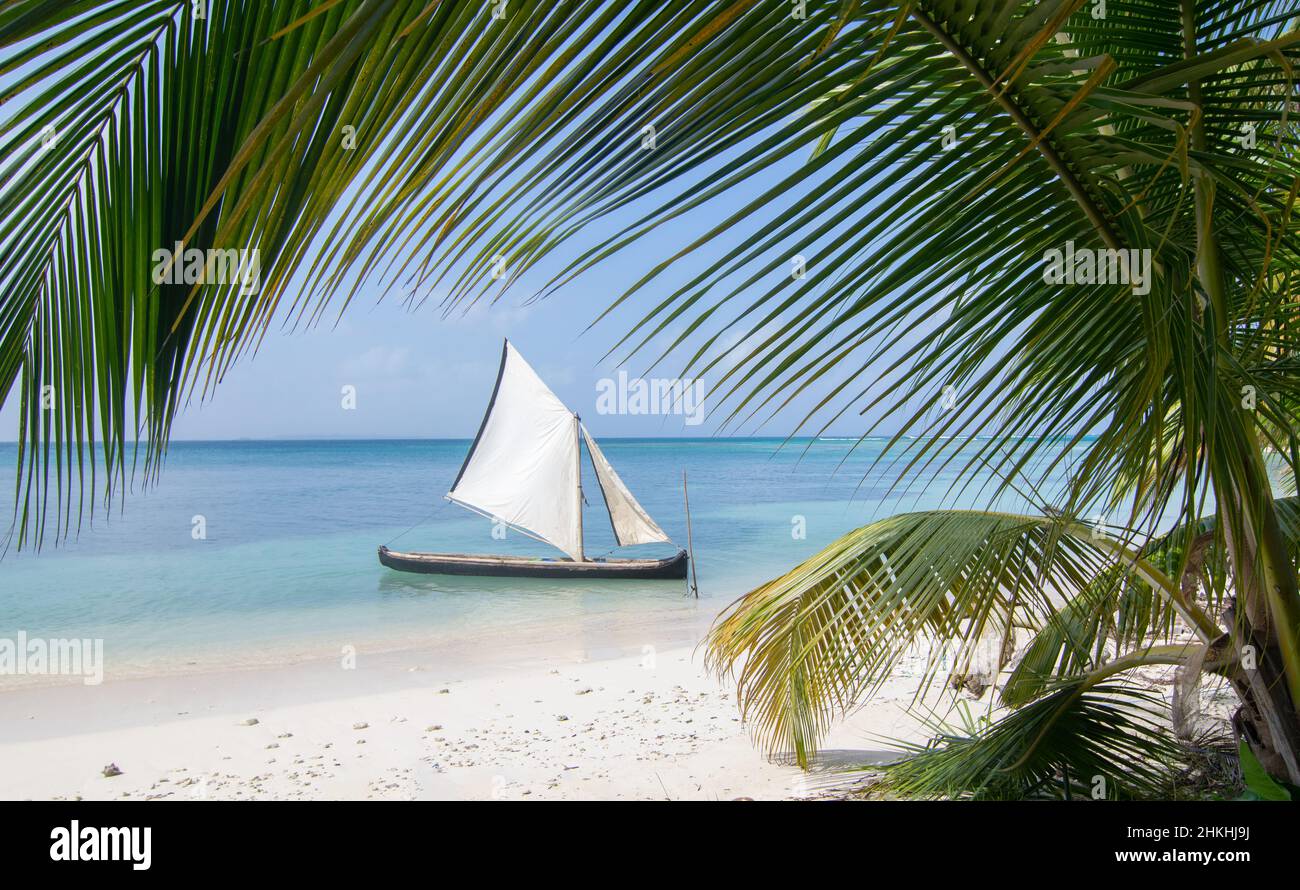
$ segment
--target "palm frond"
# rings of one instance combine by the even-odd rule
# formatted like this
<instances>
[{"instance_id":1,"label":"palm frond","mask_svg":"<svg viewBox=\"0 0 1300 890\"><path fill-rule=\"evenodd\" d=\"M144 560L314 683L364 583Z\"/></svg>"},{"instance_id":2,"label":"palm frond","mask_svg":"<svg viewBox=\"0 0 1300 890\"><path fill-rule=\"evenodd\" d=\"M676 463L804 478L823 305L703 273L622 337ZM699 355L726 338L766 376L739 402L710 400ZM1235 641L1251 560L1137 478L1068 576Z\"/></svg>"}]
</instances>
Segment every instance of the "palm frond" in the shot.
<instances>
[{"instance_id":1,"label":"palm frond","mask_svg":"<svg viewBox=\"0 0 1300 890\"><path fill-rule=\"evenodd\" d=\"M942 724L933 725L935 738L928 746L910 746L907 758L886 768L884 778L875 790L921 799L1015 800L1027 799L1128 799L1168 796L1177 774L1185 767L1187 753L1171 739L1163 715L1166 704L1128 683L1114 682L1079 691L1076 684L1065 685L1018 710L1011 711L976 736L957 732Z\"/></svg>"},{"instance_id":2,"label":"palm frond","mask_svg":"<svg viewBox=\"0 0 1300 890\"><path fill-rule=\"evenodd\" d=\"M1138 519L1153 523L1177 485L1189 522L1209 472L1245 474L1249 467L1209 463L1200 430L1237 430L1241 386L1282 391L1277 338L1295 329L1297 304L1286 296L1300 250L1291 204L1296 181L1292 70L1299 38L1285 3L1203 9L1190 53L1178 22L1145 0L1112 0L1103 28L1077 0L810 4L801 20L781 3L508 3L499 18L484 3L389 0L276 4L215 0L200 23L185 2L17 2L0 13L3 70L21 72L5 90L6 209L1 271L0 387L23 378L20 536L45 522L44 486L53 471L66 530L87 442L99 434L117 478L137 432L147 444L145 467L155 466L176 410L194 389L205 395L277 318L293 324L318 320L336 295L346 307L360 281L378 278L416 303L433 294L448 312L502 294L533 268L619 211L635 215L561 263L539 296L634 248L647 233L731 202L703 234L644 270L610 310L621 311L657 292L616 351L652 362L681 353L680 372L710 380L721 421L759 425L803 393L815 394L804 426L862 409L895 426L913 468L983 461L1007 479L1055 470L1042 429L1073 436L1085 453L1072 474L1071 510L1093 502L1124 478ZM260 248L264 283L255 300L206 287L155 295L147 285L148 252L181 239L192 245ZM1042 281L1043 255L1072 241L1087 247L1153 251L1150 291L1106 283L1061 290ZM1192 186L1215 183L1225 270L1235 285L1215 311L1226 339L1206 341ZM33 138L57 117L67 137L41 155ZM699 273L664 287L677 259L704 257ZM1287 413L1269 400L1258 418L1285 439ZM41 413L39 395L53 385L64 413ZM794 253L811 257L805 278L784 274ZM952 411L933 410L945 386L960 394ZM1238 140L1243 122L1255 127L1257 151ZM975 455L956 448L968 436L987 436ZM88 293L121 295L94 312ZM734 235L756 219L768 220L738 244Z\"/></svg>"},{"instance_id":3,"label":"palm frond","mask_svg":"<svg viewBox=\"0 0 1300 890\"><path fill-rule=\"evenodd\" d=\"M1188 615L1186 626L1211 638L1220 632L1194 604L1185 603L1177 585L1128 547L1079 523L1055 517L964 511L936 511L895 516L849 533L780 578L760 586L732 604L718 619L707 638L709 663L720 672L736 672L739 703L752 731L768 751L790 751L805 765L832 720L865 699L910 654L920 654L926 663L923 688L942 670L963 673L984 637L1004 641L1017 630L1061 629L1061 611L1104 577L1118 573L1156 588L1169 609ZM1097 640L1085 637L1076 641L1091 648Z\"/></svg>"},{"instance_id":4,"label":"palm frond","mask_svg":"<svg viewBox=\"0 0 1300 890\"><path fill-rule=\"evenodd\" d=\"M362 36L383 31L377 4L359 0L335 5L299 28L280 33L313 5L307 0L273 4L218 0L214 2L87 2L60 4L23 0L0 11L0 47L8 77L0 96L5 108L0 145L0 395L20 398L19 462L13 531L20 546L67 534L94 510L98 474L106 500L125 487L137 464L148 481L160 466L173 418L183 403L198 360L249 339L258 331L267 293L244 293L244 281L158 282L159 252L174 248L261 251L261 265L275 270L283 252L282 229L322 196L307 183L336 137L339 91L356 78ZM235 201L214 202L214 195L258 194L259 212L228 225ZM243 164L260 160L260 173L248 176Z\"/></svg>"}]
</instances>

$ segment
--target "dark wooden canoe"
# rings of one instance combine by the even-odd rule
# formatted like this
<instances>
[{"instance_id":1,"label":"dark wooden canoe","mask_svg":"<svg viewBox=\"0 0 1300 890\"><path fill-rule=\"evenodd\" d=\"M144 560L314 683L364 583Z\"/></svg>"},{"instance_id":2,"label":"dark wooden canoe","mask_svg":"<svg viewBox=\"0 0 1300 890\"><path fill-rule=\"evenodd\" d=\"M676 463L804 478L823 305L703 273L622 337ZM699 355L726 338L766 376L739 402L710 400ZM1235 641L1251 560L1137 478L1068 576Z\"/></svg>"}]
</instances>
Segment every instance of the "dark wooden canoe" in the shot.
<instances>
[{"instance_id":1,"label":"dark wooden canoe","mask_svg":"<svg viewBox=\"0 0 1300 890\"><path fill-rule=\"evenodd\" d=\"M685 549L665 559L601 559L579 562L564 558L507 557L391 551L385 545L378 548L379 561L385 566L400 571L431 574L483 576L565 578L627 578L653 580L686 578L688 558Z\"/></svg>"}]
</instances>

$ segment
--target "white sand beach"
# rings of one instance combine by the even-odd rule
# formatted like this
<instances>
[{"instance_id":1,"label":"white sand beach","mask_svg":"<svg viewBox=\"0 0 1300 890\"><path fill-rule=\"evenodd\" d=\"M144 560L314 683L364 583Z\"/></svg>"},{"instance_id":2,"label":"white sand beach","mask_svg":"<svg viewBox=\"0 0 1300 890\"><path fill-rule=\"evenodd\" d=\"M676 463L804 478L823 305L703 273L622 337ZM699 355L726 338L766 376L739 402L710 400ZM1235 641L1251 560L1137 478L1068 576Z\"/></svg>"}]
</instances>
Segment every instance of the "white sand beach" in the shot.
<instances>
[{"instance_id":1,"label":"white sand beach","mask_svg":"<svg viewBox=\"0 0 1300 890\"><path fill-rule=\"evenodd\" d=\"M899 679L833 733L815 767L806 773L788 763L770 761L755 748L738 716L733 690L704 671L701 651L671 632L667 647L610 638L593 647L589 627L581 645L557 632L502 647L487 640L463 641L460 647L420 647L373 653L360 649L350 670L337 658L294 664L107 680L97 687L72 681L0 690L1 799L778 799L822 796L864 781L864 774L844 774L843 766L887 758L878 736L916 738L916 723L903 713L916 680ZM102 774L113 763L121 775Z\"/></svg>"}]
</instances>

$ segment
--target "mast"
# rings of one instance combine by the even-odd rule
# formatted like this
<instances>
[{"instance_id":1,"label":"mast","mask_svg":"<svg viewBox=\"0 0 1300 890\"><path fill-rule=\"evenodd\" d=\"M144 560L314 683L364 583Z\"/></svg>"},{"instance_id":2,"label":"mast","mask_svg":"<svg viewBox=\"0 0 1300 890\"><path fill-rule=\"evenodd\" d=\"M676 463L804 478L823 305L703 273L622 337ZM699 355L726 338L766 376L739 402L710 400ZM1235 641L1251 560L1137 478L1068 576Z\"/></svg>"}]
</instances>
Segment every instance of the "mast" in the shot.
<instances>
[{"instance_id":1,"label":"mast","mask_svg":"<svg viewBox=\"0 0 1300 890\"><path fill-rule=\"evenodd\" d=\"M582 426L581 431L587 448L587 452L595 470L596 478L618 547L659 542L671 543L670 539L654 521L630 492L588 431Z\"/></svg>"},{"instance_id":2,"label":"mast","mask_svg":"<svg viewBox=\"0 0 1300 890\"><path fill-rule=\"evenodd\" d=\"M575 470L577 506L577 562L586 562L584 547L583 524L583 495L581 478L582 474L581 450L581 425L580 418L575 412L573 416L574 424L575 448Z\"/></svg>"},{"instance_id":3,"label":"mast","mask_svg":"<svg viewBox=\"0 0 1300 890\"><path fill-rule=\"evenodd\" d=\"M577 563L591 563L585 553L583 520L582 446L584 438L619 547L670 540L628 490L581 423L581 417L564 405L508 341L504 346L496 384L483 421L447 498L460 506L501 521L556 548Z\"/></svg>"},{"instance_id":4,"label":"mast","mask_svg":"<svg viewBox=\"0 0 1300 890\"><path fill-rule=\"evenodd\" d=\"M481 427L447 498L475 512L501 520L509 526L544 541L577 562L587 562L582 546L580 477L575 480L574 473L580 469L580 443L576 431L578 422L573 412L562 403L510 343L506 341L494 390Z\"/></svg>"}]
</instances>

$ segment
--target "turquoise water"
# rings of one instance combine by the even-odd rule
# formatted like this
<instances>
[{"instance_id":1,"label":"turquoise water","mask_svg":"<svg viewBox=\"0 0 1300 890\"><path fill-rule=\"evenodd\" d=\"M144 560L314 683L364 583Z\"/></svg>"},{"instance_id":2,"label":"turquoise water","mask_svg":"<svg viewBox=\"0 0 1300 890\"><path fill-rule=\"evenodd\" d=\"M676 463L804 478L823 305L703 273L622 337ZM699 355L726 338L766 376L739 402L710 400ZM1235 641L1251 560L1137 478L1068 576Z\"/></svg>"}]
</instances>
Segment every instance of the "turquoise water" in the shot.
<instances>
[{"instance_id":1,"label":"turquoise water","mask_svg":"<svg viewBox=\"0 0 1300 890\"><path fill-rule=\"evenodd\" d=\"M490 521L441 501L469 447L467 441L174 442L160 484L127 497L124 513L101 514L73 540L37 554L9 552L0 563L0 636L102 638L115 665L159 666L238 658L256 662L291 653L337 652L336 646L512 633L547 621L561 625L595 617L613 623L680 619L704 621L745 590L783 571L855 526L903 510L944 505L952 475L930 478L927 486L886 496L897 471L873 464L884 442L833 440L783 442L774 439L608 440L600 444L629 487L675 542L687 542L680 474L688 471L700 601L686 598L680 582L580 582L436 577L396 573L377 564L376 547L387 542L396 549L553 555L556 551L515 532L495 541ZM587 551L596 556L613 549L613 538L586 459ZM0 491L11 492L15 445L0 444ZM620 555L667 555L673 548L659 544L620 551ZM194 516L204 517L207 538L194 538ZM971 506L948 498L946 506Z\"/></svg>"}]
</instances>

